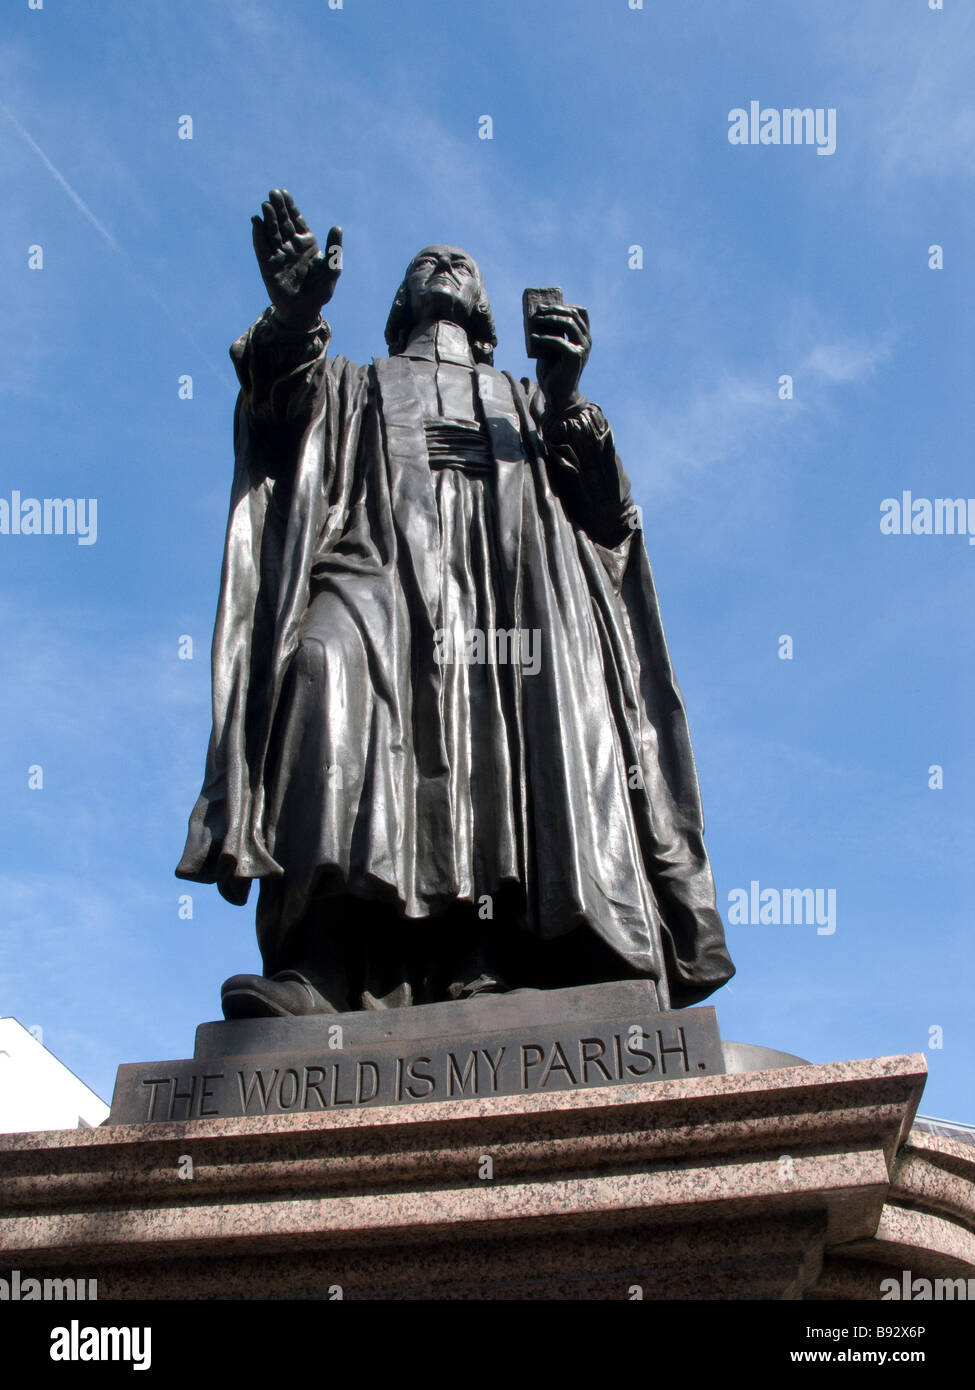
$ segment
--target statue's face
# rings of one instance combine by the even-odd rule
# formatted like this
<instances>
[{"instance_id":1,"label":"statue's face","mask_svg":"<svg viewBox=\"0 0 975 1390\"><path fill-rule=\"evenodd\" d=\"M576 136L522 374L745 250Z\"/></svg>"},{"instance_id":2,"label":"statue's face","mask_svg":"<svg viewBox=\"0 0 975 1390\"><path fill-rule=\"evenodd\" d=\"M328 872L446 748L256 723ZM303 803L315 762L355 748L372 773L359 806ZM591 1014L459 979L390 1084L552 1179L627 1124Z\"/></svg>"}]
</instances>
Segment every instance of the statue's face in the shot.
<instances>
[{"instance_id":1,"label":"statue's face","mask_svg":"<svg viewBox=\"0 0 975 1390\"><path fill-rule=\"evenodd\" d=\"M465 326L484 291L477 263L458 247L431 246L423 249L411 262L405 278L415 323L447 318Z\"/></svg>"}]
</instances>

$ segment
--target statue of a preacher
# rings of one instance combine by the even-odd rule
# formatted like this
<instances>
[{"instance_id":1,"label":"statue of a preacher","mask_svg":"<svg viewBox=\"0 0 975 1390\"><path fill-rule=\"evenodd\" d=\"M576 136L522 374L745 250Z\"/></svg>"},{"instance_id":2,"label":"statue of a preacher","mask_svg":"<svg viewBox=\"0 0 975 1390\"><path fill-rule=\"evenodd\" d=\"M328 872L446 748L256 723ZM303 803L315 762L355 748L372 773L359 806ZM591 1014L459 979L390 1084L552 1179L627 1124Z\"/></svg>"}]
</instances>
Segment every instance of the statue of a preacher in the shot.
<instances>
[{"instance_id":1,"label":"statue of a preacher","mask_svg":"<svg viewBox=\"0 0 975 1390\"><path fill-rule=\"evenodd\" d=\"M608 423L577 388L591 345L585 310L541 301L525 324L537 359L537 387L493 368L494 322L477 263L457 247L428 246L411 260L386 325L389 356L362 367L329 353L330 328L319 315L339 279L341 232L333 227L323 254L290 195L275 189L254 221L254 246L272 305L231 350L241 385L236 417L236 464L213 649L213 726L203 789L193 813L179 877L216 884L230 902L244 904L253 878L261 880L256 921L265 974L233 976L222 988L227 1017L328 1013L634 978L654 982L661 1009L699 1002L732 976L705 846L699 793L683 702L672 671L638 518Z\"/></svg>"}]
</instances>

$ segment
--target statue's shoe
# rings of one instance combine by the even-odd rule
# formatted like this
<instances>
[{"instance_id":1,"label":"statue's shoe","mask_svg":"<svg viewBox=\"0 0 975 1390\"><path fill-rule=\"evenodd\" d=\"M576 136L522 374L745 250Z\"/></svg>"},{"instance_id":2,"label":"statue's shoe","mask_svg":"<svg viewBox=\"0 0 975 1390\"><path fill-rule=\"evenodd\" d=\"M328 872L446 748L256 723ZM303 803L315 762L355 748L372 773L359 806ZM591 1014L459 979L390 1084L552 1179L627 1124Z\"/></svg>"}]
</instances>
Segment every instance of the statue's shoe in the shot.
<instances>
[{"instance_id":1,"label":"statue's shoe","mask_svg":"<svg viewBox=\"0 0 975 1390\"><path fill-rule=\"evenodd\" d=\"M335 1009L305 977L296 971L283 971L270 978L258 975L244 974L231 977L222 985L221 996L225 1019L272 1017L288 1017L336 1013Z\"/></svg>"},{"instance_id":2,"label":"statue's shoe","mask_svg":"<svg viewBox=\"0 0 975 1390\"><path fill-rule=\"evenodd\" d=\"M502 994L510 992L505 982L497 975L482 974L474 980L464 984L456 984L449 987L448 994L451 1000L468 1000L490 994Z\"/></svg>"}]
</instances>

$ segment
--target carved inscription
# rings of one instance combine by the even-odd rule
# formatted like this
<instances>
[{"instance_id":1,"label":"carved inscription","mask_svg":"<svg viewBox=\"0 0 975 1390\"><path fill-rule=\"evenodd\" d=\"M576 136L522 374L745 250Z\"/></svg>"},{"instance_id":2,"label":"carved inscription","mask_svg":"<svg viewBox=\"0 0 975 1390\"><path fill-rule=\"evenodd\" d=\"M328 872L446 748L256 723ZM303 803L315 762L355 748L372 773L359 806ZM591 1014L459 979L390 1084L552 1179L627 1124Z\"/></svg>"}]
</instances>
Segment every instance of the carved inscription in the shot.
<instances>
[{"instance_id":1,"label":"carved inscription","mask_svg":"<svg viewBox=\"0 0 975 1390\"><path fill-rule=\"evenodd\" d=\"M278 1054L270 1059L222 1058L219 1069L212 1063L193 1061L121 1068L113 1111L114 1122L157 1122L193 1120L214 1116L247 1116L320 1111L372 1105L397 1105L658 1081L723 1071L718 1035L709 1010L706 1017L660 1015L639 1025L586 1023L572 1027L550 1025L521 1035L490 1034L479 1040L436 1039L411 1046L388 1041L310 1055Z\"/></svg>"}]
</instances>

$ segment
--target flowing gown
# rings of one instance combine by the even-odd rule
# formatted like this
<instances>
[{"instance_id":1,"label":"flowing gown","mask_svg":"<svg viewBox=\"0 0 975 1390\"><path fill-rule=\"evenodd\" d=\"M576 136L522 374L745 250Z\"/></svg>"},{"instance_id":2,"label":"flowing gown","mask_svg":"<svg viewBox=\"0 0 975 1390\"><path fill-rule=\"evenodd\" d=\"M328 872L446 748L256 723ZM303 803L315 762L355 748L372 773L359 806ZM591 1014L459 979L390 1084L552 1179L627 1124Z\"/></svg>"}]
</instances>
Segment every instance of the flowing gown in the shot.
<instances>
[{"instance_id":1,"label":"flowing gown","mask_svg":"<svg viewBox=\"0 0 975 1390\"><path fill-rule=\"evenodd\" d=\"M192 816L180 877L217 882L230 901L244 902L251 878L261 879L257 929L267 972L318 957L348 956L383 912L408 952L411 938L444 948L432 925L480 919L489 935L545 971L557 943L587 943L592 978L640 977L655 981L661 1005L696 1003L733 974L717 912L683 702L671 669L642 536L608 425L598 408L585 400L553 419L537 389L473 361L464 331L446 321L415 331L402 354L363 368L326 354L328 332L283 335L266 315L232 350L242 387L236 427L237 464L214 643L214 727L203 791ZM383 985L359 971L351 1005L418 1002L417 975L389 960Z\"/></svg>"}]
</instances>

